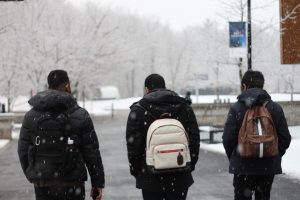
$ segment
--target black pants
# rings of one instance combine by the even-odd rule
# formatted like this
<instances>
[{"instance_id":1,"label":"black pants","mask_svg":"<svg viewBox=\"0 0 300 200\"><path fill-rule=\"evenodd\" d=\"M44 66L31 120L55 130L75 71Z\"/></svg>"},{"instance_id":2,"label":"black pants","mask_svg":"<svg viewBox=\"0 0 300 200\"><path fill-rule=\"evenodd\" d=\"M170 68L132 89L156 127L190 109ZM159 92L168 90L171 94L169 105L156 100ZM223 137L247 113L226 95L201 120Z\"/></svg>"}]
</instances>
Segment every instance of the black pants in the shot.
<instances>
[{"instance_id":1,"label":"black pants","mask_svg":"<svg viewBox=\"0 0 300 200\"><path fill-rule=\"evenodd\" d=\"M143 199L146 200L186 200L188 190L172 192L168 192L164 193L148 191L144 190L142 190Z\"/></svg>"},{"instance_id":2,"label":"black pants","mask_svg":"<svg viewBox=\"0 0 300 200\"><path fill-rule=\"evenodd\" d=\"M270 198L270 193L272 185L274 179L274 175L258 176L254 176L238 175L234 175L233 186L234 186L235 200L250 200L252 199L253 191L255 195L255 200L269 200Z\"/></svg>"},{"instance_id":3,"label":"black pants","mask_svg":"<svg viewBox=\"0 0 300 200\"><path fill-rule=\"evenodd\" d=\"M82 186L64 187L57 186L43 187L35 187L35 190L36 200L84 200L85 198L85 188L83 184Z\"/></svg>"}]
</instances>

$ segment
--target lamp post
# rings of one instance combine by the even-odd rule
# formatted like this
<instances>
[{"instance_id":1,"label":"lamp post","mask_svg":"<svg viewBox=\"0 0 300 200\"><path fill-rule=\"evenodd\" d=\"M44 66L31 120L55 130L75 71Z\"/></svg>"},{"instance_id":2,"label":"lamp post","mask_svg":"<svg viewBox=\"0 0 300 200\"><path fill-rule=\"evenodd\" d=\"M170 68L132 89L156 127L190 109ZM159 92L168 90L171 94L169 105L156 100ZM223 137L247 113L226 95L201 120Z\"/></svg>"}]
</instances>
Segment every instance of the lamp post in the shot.
<instances>
[{"instance_id":1,"label":"lamp post","mask_svg":"<svg viewBox=\"0 0 300 200\"><path fill-rule=\"evenodd\" d=\"M248 25L248 50L247 52L248 56L247 54L248 62L248 70L251 70L252 68L252 42L251 25L251 0L248 0L248 2L247 6L248 10L247 15L248 13L248 23L247 21Z\"/></svg>"}]
</instances>

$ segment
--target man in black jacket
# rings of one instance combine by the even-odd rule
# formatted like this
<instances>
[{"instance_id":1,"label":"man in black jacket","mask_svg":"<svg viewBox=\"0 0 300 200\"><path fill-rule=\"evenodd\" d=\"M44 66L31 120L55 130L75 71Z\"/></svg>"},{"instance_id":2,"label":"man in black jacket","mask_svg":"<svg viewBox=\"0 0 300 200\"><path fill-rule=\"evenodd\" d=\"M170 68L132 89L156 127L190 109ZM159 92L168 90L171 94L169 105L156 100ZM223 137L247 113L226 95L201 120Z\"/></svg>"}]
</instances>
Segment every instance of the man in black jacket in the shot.
<instances>
[{"instance_id":1,"label":"man in black jacket","mask_svg":"<svg viewBox=\"0 0 300 200\"><path fill-rule=\"evenodd\" d=\"M130 107L131 111L128 118L126 134L128 157L130 165L130 171L136 180L136 187L142 190L144 200L182 200L186 199L188 188L194 183L191 173L194 169L198 158L200 137L197 122L193 111L186 100L180 97L174 92L166 89L164 78L157 74L150 74L145 81L145 95L139 102L135 103ZM189 140L189 146L191 157L191 169L190 171L165 174L151 174L147 169L145 158L145 154L147 131L152 122L163 113L170 113L173 118L177 119L181 122L188 134Z\"/></svg>"},{"instance_id":2,"label":"man in black jacket","mask_svg":"<svg viewBox=\"0 0 300 200\"><path fill-rule=\"evenodd\" d=\"M270 96L266 91L262 89L264 84L264 78L262 73L258 71L247 71L242 78L242 94L237 97L238 101L231 106L225 126L223 137L223 144L230 162L229 171L230 173L234 174L233 186L234 185L235 200L251 200L254 191L256 200L270 200L270 193L274 177L274 175L282 173L281 164L281 159L289 146L291 138L284 113L280 105L272 101ZM278 136L279 155L274 157L260 158L246 158L239 155L237 147L238 145L238 136L240 128L242 125L243 119L248 108L252 106L261 105L267 102L266 107L272 117Z\"/></svg>"},{"instance_id":3,"label":"man in black jacket","mask_svg":"<svg viewBox=\"0 0 300 200\"><path fill-rule=\"evenodd\" d=\"M65 200L69 199L76 200L81 200L85 198L85 190L84 183L87 179L87 174L86 165L90 174L92 187L91 194L98 200L102 199L102 188L104 188L104 173L97 136L91 119L87 111L77 105L75 98L71 94L70 84L67 72L60 70L53 70L48 76L48 81L49 89L34 96L29 100L29 104L33 107L30 111L26 113L22 126L18 146L18 152L21 165L27 179L34 184L36 197L37 200ZM56 128L61 123L63 128ZM63 123L58 121L65 119Z\"/></svg>"}]
</instances>

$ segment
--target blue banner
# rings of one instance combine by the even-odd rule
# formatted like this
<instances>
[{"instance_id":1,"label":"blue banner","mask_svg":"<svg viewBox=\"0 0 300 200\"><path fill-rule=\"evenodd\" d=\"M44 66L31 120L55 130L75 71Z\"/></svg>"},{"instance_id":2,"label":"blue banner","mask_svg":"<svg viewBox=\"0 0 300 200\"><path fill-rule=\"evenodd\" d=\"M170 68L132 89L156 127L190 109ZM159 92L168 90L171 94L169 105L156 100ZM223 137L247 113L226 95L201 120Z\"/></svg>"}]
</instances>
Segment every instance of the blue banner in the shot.
<instances>
[{"instance_id":1,"label":"blue banner","mask_svg":"<svg viewBox=\"0 0 300 200\"><path fill-rule=\"evenodd\" d=\"M246 48L246 22L229 22L229 26L230 42L230 48Z\"/></svg>"}]
</instances>

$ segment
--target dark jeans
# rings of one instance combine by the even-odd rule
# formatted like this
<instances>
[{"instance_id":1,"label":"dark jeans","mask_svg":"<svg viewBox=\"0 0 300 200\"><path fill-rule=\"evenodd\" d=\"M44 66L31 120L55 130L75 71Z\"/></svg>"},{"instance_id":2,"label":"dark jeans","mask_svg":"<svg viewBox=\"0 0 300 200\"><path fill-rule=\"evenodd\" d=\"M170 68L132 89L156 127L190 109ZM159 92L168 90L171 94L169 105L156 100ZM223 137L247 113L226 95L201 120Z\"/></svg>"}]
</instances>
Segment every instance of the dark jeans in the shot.
<instances>
[{"instance_id":1,"label":"dark jeans","mask_svg":"<svg viewBox=\"0 0 300 200\"><path fill-rule=\"evenodd\" d=\"M274 175L258 176L248 175L250 176L244 175L234 175L233 186L234 186L235 200L251 200L254 192L255 196L255 200L269 200L270 198L270 193L272 185L274 179Z\"/></svg>"},{"instance_id":2,"label":"dark jeans","mask_svg":"<svg viewBox=\"0 0 300 200\"><path fill-rule=\"evenodd\" d=\"M162 193L158 192L154 192L150 191L142 190L143 200L186 200L188 190L179 191L171 192Z\"/></svg>"},{"instance_id":3,"label":"dark jeans","mask_svg":"<svg viewBox=\"0 0 300 200\"><path fill-rule=\"evenodd\" d=\"M85 188L83 184L82 186L64 187L59 186L41 187L35 187L35 190L36 200L84 200L85 198Z\"/></svg>"}]
</instances>

